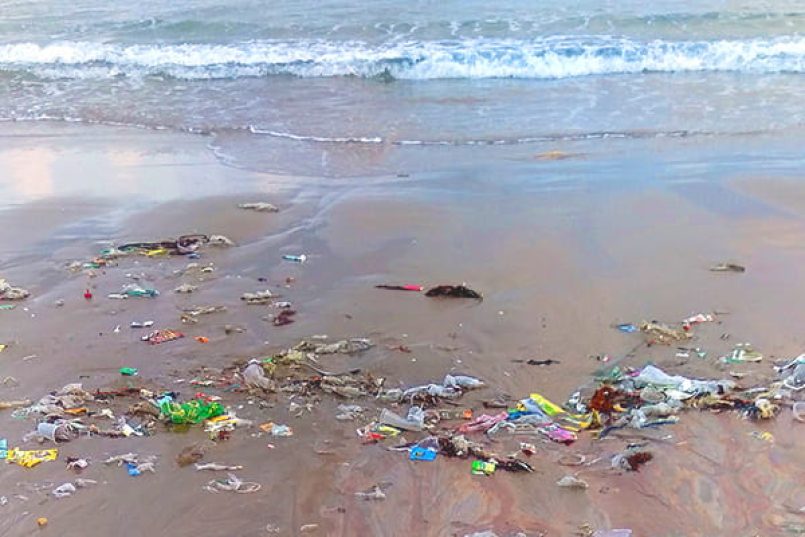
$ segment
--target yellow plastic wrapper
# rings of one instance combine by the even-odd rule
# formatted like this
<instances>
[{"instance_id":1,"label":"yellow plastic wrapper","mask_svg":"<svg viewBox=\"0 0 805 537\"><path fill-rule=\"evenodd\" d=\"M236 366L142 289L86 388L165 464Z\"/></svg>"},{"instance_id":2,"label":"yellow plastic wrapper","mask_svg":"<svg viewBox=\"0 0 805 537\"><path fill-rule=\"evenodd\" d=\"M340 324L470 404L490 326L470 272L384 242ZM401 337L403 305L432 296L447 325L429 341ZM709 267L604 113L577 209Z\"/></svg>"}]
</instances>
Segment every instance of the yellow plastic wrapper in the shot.
<instances>
[{"instance_id":1,"label":"yellow plastic wrapper","mask_svg":"<svg viewBox=\"0 0 805 537\"><path fill-rule=\"evenodd\" d=\"M8 451L7 460L27 468L31 468L43 462L56 460L58 456L58 449L32 450L21 450L18 448L13 448Z\"/></svg>"},{"instance_id":2,"label":"yellow plastic wrapper","mask_svg":"<svg viewBox=\"0 0 805 537\"><path fill-rule=\"evenodd\" d=\"M538 393L531 393L530 397L548 416L561 418L566 423L562 426L569 430L576 431L588 428L595 423L595 416L589 413L584 415L570 413Z\"/></svg>"}]
</instances>

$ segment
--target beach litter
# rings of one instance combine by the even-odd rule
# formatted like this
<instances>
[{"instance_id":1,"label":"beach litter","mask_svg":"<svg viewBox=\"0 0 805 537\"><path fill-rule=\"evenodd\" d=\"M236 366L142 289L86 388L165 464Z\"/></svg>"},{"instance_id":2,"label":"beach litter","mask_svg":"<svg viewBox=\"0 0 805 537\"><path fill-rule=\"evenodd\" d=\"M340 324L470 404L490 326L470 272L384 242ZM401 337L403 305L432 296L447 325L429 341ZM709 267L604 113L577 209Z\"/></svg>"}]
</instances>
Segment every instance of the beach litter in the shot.
<instances>
[{"instance_id":1,"label":"beach litter","mask_svg":"<svg viewBox=\"0 0 805 537\"><path fill-rule=\"evenodd\" d=\"M298 263L302 263L307 262L308 256L304 254L297 255L293 254L287 254L282 256L282 259L292 262Z\"/></svg>"},{"instance_id":2,"label":"beach litter","mask_svg":"<svg viewBox=\"0 0 805 537\"><path fill-rule=\"evenodd\" d=\"M763 355L752 348L751 344L747 343L740 343L735 345L735 349L726 355L721 357L720 361L727 364L744 363L750 362L751 363L762 361Z\"/></svg>"},{"instance_id":3,"label":"beach litter","mask_svg":"<svg viewBox=\"0 0 805 537\"><path fill-rule=\"evenodd\" d=\"M30 450L22 450L18 448L12 448L7 450L6 459L9 463L14 463L27 468L32 468L44 462L55 461L58 456L58 449Z\"/></svg>"},{"instance_id":4,"label":"beach litter","mask_svg":"<svg viewBox=\"0 0 805 537\"><path fill-rule=\"evenodd\" d=\"M195 292L198 288L198 286L188 283L184 283L175 288L174 292L178 294L189 294Z\"/></svg>"},{"instance_id":5,"label":"beach litter","mask_svg":"<svg viewBox=\"0 0 805 537\"><path fill-rule=\"evenodd\" d=\"M291 309L283 309L273 318L272 323L275 327L284 326L294 323L296 319L292 318L296 315L296 311Z\"/></svg>"},{"instance_id":6,"label":"beach litter","mask_svg":"<svg viewBox=\"0 0 805 537\"><path fill-rule=\"evenodd\" d=\"M27 289L13 286L7 282L7 280L0 278L0 301L16 301L23 300L31 295Z\"/></svg>"},{"instance_id":7,"label":"beach litter","mask_svg":"<svg viewBox=\"0 0 805 537\"><path fill-rule=\"evenodd\" d=\"M238 204L238 208L246 210L250 210L258 212L265 212L274 213L279 212L279 208L271 203L265 202L247 202Z\"/></svg>"},{"instance_id":8,"label":"beach litter","mask_svg":"<svg viewBox=\"0 0 805 537\"><path fill-rule=\"evenodd\" d=\"M386 284L379 284L374 287L378 289L389 290L407 291L416 292L420 292L424 290L423 286L411 284L398 285Z\"/></svg>"},{"instance_id":9,"label":"beach litter","mask_svg":"<svg viewBox=\"0 0 805 537\"><path fill-rule=\"evenodd\" d=\"M253 305L260 305L271 304L273 301L274 295L269 289L261 291L243 293L240 298L248 304Z\"/></svg>"},{"instance_id":10,"label":"beach litter","mask_svg":"<svg viewBox=\"0 0 805 537\"><path fill-rule=\"evenodd\" d=\"M582 489L586 489L590 486L586 481L580 479L575 476L571 475L566 475L556 482L557 486L564 488Z\"/></svg>"},{"instance_id":11,"label":"beach litter","mask_svg":"<svg viewBox=\"0 0 805 537\"><path fill-rule=\"evenodd\" d=\"M386 495L383 490L380 484L376 484L366 490L357 492L354 495L360 499L377 501L386 499Z\"/></svg>"},{"instance_id":12,"label":"beach litter","mask_svg":"<svg viewBox=\"0 0 805 537\"><path fill-rule=\"evenodd\" d=\"M7 400L5 401L0 401L0 410L8 409L12 409L26 407L31 405L31 400Z\"/></svg>"},{"instance_id":13,"label":"beach litter","mask_svg":"<svg viewBox=\"0 0 805 537\"><path fill-rule=\"evenodd\" d=\"M796 420L802 423L805 423L805 401L798 401L800 402L795 402L792 406L793 415Z\"/></svg>"},{"instance_id":14,"label":"beach litter","mask_svg":"<svg viewBox=\"0 0 805 537\"><path fill-rule=\"evenodd\" d=\"M231 492L244 494L257 492L261 489L261 485L255 482L243 481L235 475L229 472L227 479L217 479L209 481L203 488L209 492L215 493L226 492Z\"/></svg>"},{"instance_id":15,"label":"beach litter","mask_svg":"<svg viewBox=\"0 0 805 537\"><path fill-rule=\"evenodd\" d=\"M562 363L558 360L552 359L544 359L540 360L534 359L530 359L525 362L527 365L538 366L548 366Z\"/></svg>"},{"instance_id":16,"label":"beach litter","mask_svg":"<svg viewBox=\"0 0 805 537\"><path fill-rule=\"evenodd\" d=\"M227 311L226 306L195 306L183 309L180 318L181 322L188 324L195 324L199 322L199 317L215 313L219 313Z\"/></svg>"},{"instance_id":17,"label":"beach litter","mask_svg":"<svg viewBox=\"0 0 805 537\"><path fill-rule=\"evenodd\" d=\"M141 340L153 345L160 344L167 342L174 341L184 337L183 333L178 331L167 329L162 329L151 332L147 335L142 337Z\"/></svg>"},{"instance_id":18,"label":"beach litter","mask_svg":"<svg viewBox=\"0 0 805 537\"><path fill-rule=\"evenodd\" d=\"M738 264L726 262L727 263L719 263L715 265L711 266L709 270L715 272L729 272L742 273L746 271L746 268L743 266Z\"/></svg>"},{"instance_id":19,"label":"beach litter","mask_svg":"<svg viewBox=\"0 0 805 537\"><path fill-rule=\"evenodd\" d=\"M193 465L197 471L238 471L244 468L240 465L228 465L212 462L208 463L197 463Z\"/></svg>"},{"instance_id":20,"label":"beach litter","mask_svg":"<svg viewBox=\"0 0 805 537\"><path fill-rule=\"evenodd\" d=\"M112 293L108 295L108 298L117 299L126 299L131 297L138 298L154 298L159 296L159 291L152 288L146 288L134 283L129 284L125 284L119 293Z\"/></svg>"},{"instance_id":21,"label":"beach litter","mask_svg":"<svg viewBox=\"0 0 805 537\"><path fill-rule=\"evenodd\" d=\"M428 297L463 298L482 300L482 295L478 292L469 288L463 284L461 285L439 285L428 290L424 295Z\"/></svg>"},{"instance_id":22,"label":"beach litter","mask_svg":"<svg viewBox=\"0 0 805 537\"><path fill-rule=\"evenodd\" d=\"M225 414L225 409L219 402L208 402L201 398L195 399L180 403L175 402L172 398L166 396L160 399L159 406L161 413L161 418L174 424L198 424L205 420Z\"/></svg>"},{"instance_id":23,"label":"beach litter","mask_svg":"<svg viewBox=\"0 0 805 537\"><path fill-rule=\"evenodd\" d=\"M92 485L97 484L97 481L79 478L71 482L67 482L59 486L52 490L52 495L59 499L69 497L79 489L81 488L85 488Z\"/></svg>"},{"instance_id":24,"label":"beach litter","mask_svg":"<svg viewBox=\"0 0 805 537\"><path fill-rule=\"evenodd\" d=\"M687 340L693 336L683 328L674 328L658 321L644 321L639 324L639 329L644 334L648 344L658 343L667 345L673 342Z\"/></svg>"}]
</instances>

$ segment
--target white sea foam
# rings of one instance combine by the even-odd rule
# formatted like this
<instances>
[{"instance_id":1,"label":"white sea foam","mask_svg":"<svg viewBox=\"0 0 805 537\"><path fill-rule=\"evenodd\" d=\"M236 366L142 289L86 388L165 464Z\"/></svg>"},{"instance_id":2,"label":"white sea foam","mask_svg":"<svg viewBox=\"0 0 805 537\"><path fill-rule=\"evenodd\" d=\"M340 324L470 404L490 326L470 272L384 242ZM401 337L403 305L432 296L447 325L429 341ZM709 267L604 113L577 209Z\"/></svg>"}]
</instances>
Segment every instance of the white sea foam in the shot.
<instances>
[{"instance_id":1,"label":"white sea foam","mask_svg":"<svg viewBox=\"0 0 805 537\"><path fill-rule=\"evenodd\" d=\"M527 40L488 39L400 42L372 45L360 42L300 41L258 41L235 44L120 45L85 42L68 42L48 44L22 43L0 45L0 70L29 72L44 78L91 78L160 75L189 79L231 78L289 75L304 77L356 76L361 77L390 76L398 79L485 78L547 79L623 73L662 72L727 71L756 73L805 73L805 36L767 39L700 41L638 41L626 38L569 36Z\"/></svg>"}]
</instances>

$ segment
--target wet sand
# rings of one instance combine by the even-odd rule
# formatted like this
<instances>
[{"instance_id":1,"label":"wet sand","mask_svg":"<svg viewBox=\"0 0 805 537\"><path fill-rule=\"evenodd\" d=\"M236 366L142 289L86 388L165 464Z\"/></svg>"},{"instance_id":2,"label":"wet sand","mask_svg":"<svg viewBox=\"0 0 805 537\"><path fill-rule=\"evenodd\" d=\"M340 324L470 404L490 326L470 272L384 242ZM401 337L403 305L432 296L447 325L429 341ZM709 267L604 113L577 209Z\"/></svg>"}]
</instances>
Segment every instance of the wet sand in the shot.
<instances>
[{"instance_id":1,"label":"wet sand","mask_svg":"<svg viewBox=\"0 0 805 537\"><path fill-rule=\"evenodd\" d=\"M362 355L324 357L326 369L360 368L405 386L442 378L448 372L470 373L487 381L488 388L464 396L460 404L481 411L480 401L502 392L517 400L535 391L561 403L603 366L654 363L678 374L724 377L728 368L749 372L746 383L764 385L774 378L771 363L802 353L805 291L800 269L805 259L805 189L799 176L785 180L743 176L681 185L644 184L614 191L538 188L520 190L502 181L471 180L452 174L388 178L365 184L272 176L224 167L210 155L203 138L97 127L7 126L0 164L7 203L0 211L0 276L30 289L33 296L10 311L0 311L0 343L11 344L0 356L0 377L18 381L0 386L0 400L39 397L73 381L90 389L129 385L173 389L189 396L199 389L183 383L202 367L219 368L284 349L313 334L370 337L379 344ZM198 426L183 434L162 430L150 438L83 438L60 445L60 460L30 469L5 464L0 473L0 495L10 499L0 510L0 535L268 535L267 524L283 535L298 535L303 524L318 524L309 535L463 535L489 529L499 534L570 535L586 522L597 528L633 528L635 536L785 535L805 525L803 430L786 408L773 422L754 423L731 414L685 412L679 424L655 430L622 432L597 442L586 433L570 447L538 443L534 474L470 475L469 461L439 457L434 463L415 463L378 445L361 445L354 431L358 423L335 421L337 399L324 395L301 417L289 416L287 395L277 394L261 405L256 397L204 389L220 396L244 418L290 424L296 432L292 438L272 438L244 429L210 449L204 460L245 466L237 475L263 485L255 495L210 494L201 487L217 475L178 467L174 458L183 447L206 437ZM127 258L93 278L65 271L66 262L90 258L110 242L159 239L193 232L226 234L239 244L235 249L205 250L199 263L214 263L216 271L199 280L196 293L178 296L170 291L186 279L174 273L188 264L187 258ZM719 322L698 327L695 345L708 350L707 358L678 358L674 347L640 345L641 338L612 329L613 323L655 319L674 323L695 312L726 311ZM374 290L379 283L463 283L483 292L484 302L430 300L419 294ZM262 278L296 306L296 323L279 328L266 321L268 307L243 305L239 295L267 287ZM100 483L61 501L30 489L30 483L57 485L74 477L62 462L69 456L91 457L92 465L81 475ZM629 443L647 438L656 457L638 472L615 472L608 460ZM159 456L156 474L130 478L122 468L100 464L105 457L130 451ZM554 482L570 471L556 462L565 453L580 453L597 462L578 471L591 487L585 491L559 489ZM183 329L189 337L160 345L146 345L130 321L154 319L159 327ZM127 273L139 273L162 294L156 299L109 300L105 296L129 282ZM720 366L717 359L739 341L750 341L766 356L760 364ZM182 327L178 309L193 304L226 305L228 311ZM0 410L0 435L14 445L35 426ZM391 483L384 502L363 501L353 494L381 481ZM236 209L237 202L262 200L279 205L279 214L254 213ZM748 266L744 274L712 273L706 268L726 259ZM286 254L307 253L310 261L301 265L281 261ZM514 360L556 359L561 363L538 368ZM140 376L123 380L117 370L124 365L139 368ZM766 429L775 436L772 444L749 435ZM225 335L224 324L242 325L246 333ZM46 530L35 527L40 515L51 520ZM504 439L498 449L511 452L514 440ZM96 296L89 302L81 296L88 286ZM207 345L193 341L198 334L211 338ZM369 400L370 414L383 406Z\"/></svg>"}]
</instances>

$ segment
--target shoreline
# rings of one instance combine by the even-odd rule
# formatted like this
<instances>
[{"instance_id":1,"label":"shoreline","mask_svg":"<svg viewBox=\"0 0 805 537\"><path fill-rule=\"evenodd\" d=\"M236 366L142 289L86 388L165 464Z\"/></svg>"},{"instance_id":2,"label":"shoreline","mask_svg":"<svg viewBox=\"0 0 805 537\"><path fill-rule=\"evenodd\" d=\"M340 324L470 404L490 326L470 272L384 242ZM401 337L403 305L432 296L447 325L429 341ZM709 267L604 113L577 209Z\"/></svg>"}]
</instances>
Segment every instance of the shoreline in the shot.
<instances>
[{"instance_id":1,"label":"shoreline","mask_svg":"<svg viewBox=\"0 0 805 537\"><path fill-rule=\"evenodd\" d=\"M771 363L798 355L805 343L797 334L805 316L794 307L805 299L805 284L799 282L805 221L794 194L803 190L792 181L783 200L764 192L763 180L693 184L685 194L649 183L629 190L517 190L521 177L495 185L447 175L432 183L420 179L362 186L327 183L293 185L293 180L221 166L204 145L172 134L161 140L123 134L119 139L72 141L72 151L41 138L22 145L53 157L19 159L0 153L0 161L30 178L29 201L0 212L0 276L32 290L32 296L12 311L0 311L0 343L12 343L0 356L0 377L14 376L20 385L0 387L0 399L37 398L72 381L93 389L121 384L120 366L138 367L141 381L189 392L174 381L205 365L217 368L286 348L316 333L333 338L370 337L379 344L366 356L327 358L326 367L360 367L409 386L457 372L479 376L490 386L483 395L472 393L460 401L481 411L479 402L500 391L516 399L538 391L559 404L601 368L615 363L636 367L652 362L674 373L707 377L724 373L715 361L745 337L766 355L763 362L745 367L759 383L772 379ZM262 482L261 492L240 497L207 494L201 486L214 476L175 466L174 457L183 447L205 437L197 427L182 435L159 430L153 438L82 438L63 444L60 459L29 470L8 465L0 480L0 495L19 494L16 483L68 480L61 456L91 456L86 476L100 483L63 500L12 501L0 527L6 535L31 535L36 516L47 516L59 535L84 535L90 514L97 534L117 532L123 513L143 532L265 535L266 523L280 526L280 534L296 535L304 524L319 524L319 535L466 535L475 531L567 535L587 521L597 527L631 527L635 536L778 530L800 520L783 506L805 502L796 486L805 463L797 449L798 426L786 413L762 426L723 415L690 412L654 440L655 459L639 472L616 475L597 468L583 477L592 483L588 492L562 491L554 484L564 471L556 465L554 445L532 458L535 475L498 474L488 478L469 475L468 462L440 458L422 468L400 454L359 444L352 425L334 421L336 399L324 397L305 418L292 418L285 395L272 396L266 409L222 392L226 404L243 405L248 418L292 424L294 438L256 438L238 429L207 458L245 465L242 477ZM154 240L196 232L225 234L239 244L235 249L204 251L199 263L215 263L216 271L189 297L171 293L188 259L128 259L92 278L64 270L66 262L93 256L110 240ZM709 350L707 359L677 357L673 346L634 349L636 340L611 328L616 323L656 318L674 323L695 312L729 310L719 325L701 327L695 343ZM152 317L164 329L179 326L177 308L201 302L226 305L229 311L186 328L188 338L164 345L146 346L127 323ZM435 302L416 295L375 290L380 283L463 283L484 292L483 303ZM240 303L239 296L267 284L297 305L296 323L279 328L261 319L272 311ZM156 474L133 479L99 461L127 450L160 455ZM163 293L156 299L116 301L105 298L138 272ZM603 456L619 450L628 438L593 442L583 437L570 450ZM2 436L16 443L32 426L2 410ZM382 481L394 482L384 502L359 502L352 493ZM268 201L281 207L278 214L251 213L235 208L240 201ZM747 264L746 274L713 274L706 268L725 259ZM552 358L561 363L545 367L529 366L511 360ZM302 266L282 261L281 254L309 254ZM748 435L762 429L774 434L772 446ZM557 174L578 164L572 160L550 164ZM224 335L223 324L243 325L245 333ZM130 190L103 183L128 177ZM155 490L170 500L144 502ZM81 296L88 285L96 296L89 302ZM211 337L207 345L192 340L195 335ZM608 363L594 359L600 353L613 356ZM315 441L331 440L323 451ZM390 349L403 344L411 353Z\"/></svg>"}]
</instances>

